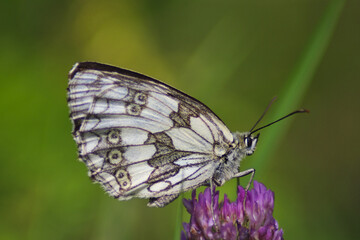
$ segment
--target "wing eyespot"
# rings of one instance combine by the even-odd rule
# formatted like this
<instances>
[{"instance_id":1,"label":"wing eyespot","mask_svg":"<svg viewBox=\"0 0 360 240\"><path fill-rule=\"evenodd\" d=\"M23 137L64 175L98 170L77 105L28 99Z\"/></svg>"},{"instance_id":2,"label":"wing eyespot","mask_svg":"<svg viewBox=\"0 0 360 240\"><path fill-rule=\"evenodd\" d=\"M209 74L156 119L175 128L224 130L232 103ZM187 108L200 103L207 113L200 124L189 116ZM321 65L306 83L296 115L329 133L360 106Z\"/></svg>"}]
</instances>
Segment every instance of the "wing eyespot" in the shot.
<instances>
[{"instance_id":1,"label":"wing eyespot","mask_svg":"<svg viewBox=\"0 0 360 240\"><path fill-rule=\"evenodd\" d=\"M127 113L130 115L136 116L140 115L142 109L141 109L140 105L132 103L130 104L128 104L126 108L127 109Z\"/></svg>"},{"instance_id":2,"label":"wing eyespot","mask_svg":"<svg viewBox=\"0 0 360 240\"><path fill-rule=\"evenodd\" d=\"M107 140L109 144L114 144L112 145L119 144L121 142L120 131L116 129L114 129L110 131L107 136Z\"/></svg>"},{"instance_id":3,"label":"wing eyespot","mask_svg":"<svg viewBox=\"0 0 360 240\"><path fill-rule=\"evenodd\" d=\"M145 105L147 100L147 95L145 93L140 92L136 93L136 94L134 98L135 103L139 104L140 105Z\"/></svg>"},{"instance_id":4,"label":"wing eyespot","mask_svg":"<svg viewBox=\"0 0 360 240\"><path fill-rule=\"evenodd\" d=\"M129 173L124 169L119 169L115 174L115 176L118 182L119 182L120 188L122 190L126 190L130 188L131 186L131 181L129 177Z\"/></svg>"},{"instance_id":5,"label":"wing eyespot","mask_svg":"<svg viewBox=\"0 0 360 240\"><path fill-rule=\"evenodd\" d=\"M109 163L116 165L123 161L122 153L121 151L117 149L112 149L114 150L110 150L107 155Z\"/></svg>"}]
</instances>

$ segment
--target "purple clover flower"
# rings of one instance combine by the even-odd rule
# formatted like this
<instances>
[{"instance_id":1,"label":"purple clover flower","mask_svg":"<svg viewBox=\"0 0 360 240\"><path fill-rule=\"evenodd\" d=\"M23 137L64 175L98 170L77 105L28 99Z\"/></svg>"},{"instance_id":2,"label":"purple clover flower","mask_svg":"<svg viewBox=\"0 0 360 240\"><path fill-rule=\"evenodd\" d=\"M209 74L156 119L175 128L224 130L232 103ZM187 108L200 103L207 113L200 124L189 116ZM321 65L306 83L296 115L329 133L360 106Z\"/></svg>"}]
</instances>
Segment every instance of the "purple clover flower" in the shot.
<instances>
[{"instance_id":1,"label":"purple clover flower","mask_svg":"<svg viewBox=\"0 0 360 240\"><path fill-rule=\"evenodd\" d=\"M190 223L183 223L184 230L181 235L181 240L199 240L212 239L235 240L283 240L283 230L279 229L277 221L273 218L274 198L274 193L259 182L254 181L254 188L248 191L245 203L245 213L243 207L243 203L245 192L244 187L238 186L238 196L235 202L230 202L225 193L224 201L219 204L219 192L214 190L213 197L209 188L205 189L204 193L200 193L197 201L196 196L196 189L192 193L192 199L183 199L184 206L191 215ZM211 202L213 205L214 218L213 219L210 206ZM215 218L216 225L213 223Z\"/></svg>"}]
</instances>

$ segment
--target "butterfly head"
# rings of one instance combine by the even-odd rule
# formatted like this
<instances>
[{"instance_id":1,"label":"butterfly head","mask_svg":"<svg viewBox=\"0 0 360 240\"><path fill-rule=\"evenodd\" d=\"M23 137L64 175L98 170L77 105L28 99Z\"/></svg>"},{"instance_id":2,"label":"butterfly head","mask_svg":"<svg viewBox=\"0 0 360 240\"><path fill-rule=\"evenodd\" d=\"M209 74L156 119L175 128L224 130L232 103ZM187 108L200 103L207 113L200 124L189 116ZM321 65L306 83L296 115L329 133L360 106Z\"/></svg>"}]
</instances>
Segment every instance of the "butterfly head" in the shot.
<instances>
[{"instance_id":1,"label":"butterfly head","mask_svg":"<svg viewBox=\"0 0 360 240\"><path fill-rule=\"evenodd\" d=\"M255 136L253 135L249 132L243 133L237 133L239 132L235 133L235 136L238 142L238 147L243 153L247 155L251 155L254 153L258 140L260 134L259 133L256 135Z\"/></svg>"},{"instance_id":2,"label":"butterfly head","mask_svg":"<svg viewBox=\"0 0 360 240\"><path fill-rule=\"evenodd\" d=\"M252 155L254 153L258 140L260 133L259 133L255 136L254 136L250 134L245 135L243 140L244 144L245 150L246 155Z\"/></svg>"}]
</instances>

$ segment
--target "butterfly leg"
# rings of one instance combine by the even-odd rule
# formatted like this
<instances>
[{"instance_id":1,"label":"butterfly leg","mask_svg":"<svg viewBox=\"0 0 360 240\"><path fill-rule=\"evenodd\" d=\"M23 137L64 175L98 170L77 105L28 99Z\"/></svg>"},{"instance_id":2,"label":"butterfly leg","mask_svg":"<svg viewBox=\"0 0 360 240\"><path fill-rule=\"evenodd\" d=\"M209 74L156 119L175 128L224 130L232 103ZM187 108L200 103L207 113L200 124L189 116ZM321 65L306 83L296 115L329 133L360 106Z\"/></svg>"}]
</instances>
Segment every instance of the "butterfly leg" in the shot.
<instances>
[{"instance_id":1,"label":"butterfly leg","mask_svg":"<svg viewBox=\"0 0 360 240\"><path fill-rule=\"evenodd\" d=\"M216 232L220 229L218 227L215 220L214 207L214 194L215 188L214 183L211 179L210 184L210 191L211 195L210 206L210 210L212 215L212 219L214 223L214 228Z\"/></svg>"},{"instance_id":2,"label":"butterfly leg","mask_svg":"<svg viewBox=\"0 0 360 240\"><path fill-rule=\"evenodd\" d=\"M171 194L173 195L168 195L156 198L150 198L148 203L147 206L150 207L163 207L165 206L176 199L179 195L180 194Z\"/></svg>"},{"instance_id":3,"label":"butterfly leg","mask_svg":"<svg viewBox=\"0 0 360 240\"><path fill-rule=\"evenodd\" d=\"M255 169L252 168L244 171L242 171L240 172L233 176L235 177L232 178L238 178L249 175L250 174L251 174L250 179L245 189L246 193L248 191L253 180L255 173Z\"/></svg>"},{"instance_id":4,"label":"butterfly leg","mask_svg":"<svg viewBox=\"0 0 360 240\"><path fill-rule=\"evenodd\" d=\"M250 187L254 177L255 173L255 169L252 168L244 171L238 172L234 177L238 178L249 175L250 174L251 174L250 179L245 189L245 194L243 202L243 208L245 213L245 205L247 194L248 191ZM245 214L246 216L246 213Z\"/></svg>"}]
</instances>

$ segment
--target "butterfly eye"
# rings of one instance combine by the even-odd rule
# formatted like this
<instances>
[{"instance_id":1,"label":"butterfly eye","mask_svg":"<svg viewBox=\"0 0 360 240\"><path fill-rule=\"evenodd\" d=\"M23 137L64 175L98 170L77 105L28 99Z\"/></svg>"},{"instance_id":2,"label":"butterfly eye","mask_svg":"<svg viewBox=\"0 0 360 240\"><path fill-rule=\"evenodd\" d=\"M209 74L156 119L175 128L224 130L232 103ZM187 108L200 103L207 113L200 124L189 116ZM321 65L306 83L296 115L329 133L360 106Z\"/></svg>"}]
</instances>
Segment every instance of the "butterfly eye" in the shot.
<instances>
[{"instance_id":1,"label":"butterfly eye","mask_svg":"<svg viewBox=\"0 0 360 240\"><path fill-rule=\"evenodd\" d=\"M252 145L252 140L250 136L246 136L248 137L245 137L244 142L245 142L245 146L248 148L250 148Z\"/></svg>"}]
</instances>

